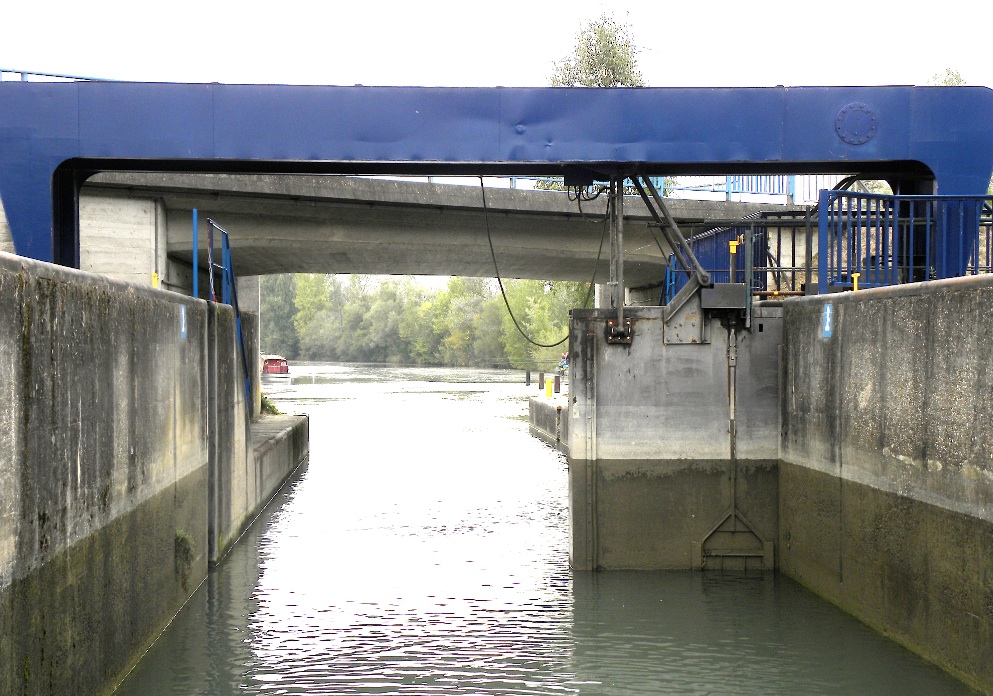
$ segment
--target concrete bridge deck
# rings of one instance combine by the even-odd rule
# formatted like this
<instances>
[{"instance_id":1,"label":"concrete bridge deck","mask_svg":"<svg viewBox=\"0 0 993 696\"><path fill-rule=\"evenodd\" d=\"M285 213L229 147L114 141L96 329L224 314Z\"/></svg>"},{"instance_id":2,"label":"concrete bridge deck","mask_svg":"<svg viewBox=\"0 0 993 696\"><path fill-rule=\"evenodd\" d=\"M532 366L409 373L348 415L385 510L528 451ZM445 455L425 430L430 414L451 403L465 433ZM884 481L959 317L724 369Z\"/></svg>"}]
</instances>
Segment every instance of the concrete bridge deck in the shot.
<instances>
[{"instance_id":1,"label":"concrete bridge deck","mask_svg":"<svg viewBox=\"0 0 993 696\"><path fill-rule=\"evenodd\" d=\"M609 275L608 244L602 239L606 196L580 205L564 192L487 188L485 210L481 187L340 176L102 173L85 184L81 206L83 256L90 268L110 269L122 256L113 229L135 204L143 203L160 211L146 219L166 228L164 236L168 258L181 266L190 266L192 255L190 210L196 208L231 231L236 272L246 276L298 272L489 276L496 275L487 237L488 226L502 277L589 281L594 271L601 280ZM632 197L626 208L627 231L625 271L630 287L659 284L664 272L663 257L649 230L650 216L640 199ZM687 235L771 206L719 201L670 200L671 212ZM159 274L166 281L181 285L179 268ZM156 238L151 229L145 237Z\"/></svg>"}]
</instances>

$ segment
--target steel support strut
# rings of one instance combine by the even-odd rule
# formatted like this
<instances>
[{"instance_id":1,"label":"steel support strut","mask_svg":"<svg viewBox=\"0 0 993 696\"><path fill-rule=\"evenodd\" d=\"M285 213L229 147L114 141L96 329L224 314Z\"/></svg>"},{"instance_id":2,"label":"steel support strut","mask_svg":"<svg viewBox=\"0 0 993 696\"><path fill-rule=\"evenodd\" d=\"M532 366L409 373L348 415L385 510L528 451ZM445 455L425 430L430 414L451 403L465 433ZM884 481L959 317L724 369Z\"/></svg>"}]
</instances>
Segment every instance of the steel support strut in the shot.
<instances>
[{"instance_id":1,"label":"steel support strut","mask_svg":"<svg viewBox=\"0 0 993 696\"><path fill-rule=\"evenodd\" d=\"M607 344L619 344L630 345L633 338L633 330L630 319L625 319L624 312L625 292L623 270L623 197L625 176L618 176L611 179L610 184L611 209L610 226L611 253L610 268L611 301L616 311L616 318L607 320L606 333Z\"/></svg>"},{"instance_id":2,"label":"steel support strut","mask_svg":"<svg viewBox=\"0 0 993 696\"><path fill-rule=\"evenodd\" d=\"M665 307L664 317L667 322L701 287L710 286L710 276L702 267L683 235L656 188L648 177L632 177L632 182L642 198L648 210L660 228L662 233L682 268L691 274L689 280Z\"/></svg>"}]
</instances>

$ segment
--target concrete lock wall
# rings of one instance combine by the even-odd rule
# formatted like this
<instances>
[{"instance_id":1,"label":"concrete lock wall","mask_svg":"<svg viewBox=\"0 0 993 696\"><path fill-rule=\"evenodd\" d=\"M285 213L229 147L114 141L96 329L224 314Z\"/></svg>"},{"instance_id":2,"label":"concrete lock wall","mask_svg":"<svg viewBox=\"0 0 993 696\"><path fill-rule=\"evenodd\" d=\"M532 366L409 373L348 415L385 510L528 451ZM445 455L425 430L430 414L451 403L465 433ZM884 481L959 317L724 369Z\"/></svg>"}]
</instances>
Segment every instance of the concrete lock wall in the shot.
<instances>
[{"instance_id":1,"label":"concrete lock wall","mask_svg":"<svg viewBox=\"0 0 993 696\"><path fill-rule=\"evenodd\" d=\"M244 369L236 332L234 310L228 305L210 304L208 314L208 380L213 387L208 404L208 447L211 454L210 489L209 561L212 565L220 561L309 451L308 426L306 419L295 418L292 431L280 438L280 447L273 448L269 437L261 437L257 447L252 446L249 430L260 428L265 432L265 425L250 425L250 413L258 414L260 393L259 381L258 316L250 314L242 314L243 330L247 347L252 405L246 405ZM272 435L284 432L285 424Z\"/></svg>"},{"instance_id":2,"label":"concrete lock wall","mask_svg":"<svg viewBox=\"0 0 993 696\"><path fill-rule=\"evenodd\" d=\"M260 447L251 447L242 365L231 308L0 253L0 395L9 406L0 410L0 643L0 694L105 693L114 687L205 578L209 563L219 560L308 451L306 419L286 416L263 422ZM257 352L257 320L245 316L250 355Z\"/></svg>"},{"instance_id":3,"label":"concrete lock wall","mask_svg":"<svg viewBox=\"0 0 993 696\"><path fill-rule=\"evenodd\" d=\"M616 313L602 310L574 311L571 332L570 393L568 437L570 475L571 561L575 569L686 569L698 567L771 567L778 528L778 353L781 336L780 308L757 309L752 331L738 331L736 460L732 465L728 389L728 333L717 318L707 319L709 342L682 344L665 342L661 307L626 308L625 314L634 320L634 339L630 346L606 344L606 321ZM729 516L735 503L739 515Z\"/></svg>"},{"instance_id":4,"label":"concrete lock wall","mask_svg":"<svg viewBox=\"0 0 993 696\"><path fill-rule=\"evenodd\" d=\"M993 693L993 492L993 372L987 354L993 341L993 278L982 276L786 302L780 479L781 570L884 633L988 692Z\"/></svg>"},{"instance_id":5,"label":"concrete lock wall","mask_svg":"<svg viewBox=\"0 0 993 696\"><path fill-rule=\"evenodd\" d=\"M0 254L0 295L5 316L0 323L0 391L8 407L0 411L0 666L0 694L99 693L121 675L178 610L205 575L207 567L207 443L205 422L207 325L206 304Z\"/></svg>"}]
</instances>

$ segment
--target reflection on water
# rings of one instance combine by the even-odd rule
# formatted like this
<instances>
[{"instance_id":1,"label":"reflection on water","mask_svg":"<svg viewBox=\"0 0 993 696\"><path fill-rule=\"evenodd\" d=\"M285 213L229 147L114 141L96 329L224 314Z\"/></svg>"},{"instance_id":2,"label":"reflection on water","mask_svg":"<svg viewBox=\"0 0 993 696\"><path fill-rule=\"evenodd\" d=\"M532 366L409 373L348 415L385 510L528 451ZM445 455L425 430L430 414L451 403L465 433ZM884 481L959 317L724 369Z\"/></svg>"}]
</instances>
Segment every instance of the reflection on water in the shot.
<instances>
[{"instance_id":1,"label":"reflection on water","mask_svg":"<svg viewBox=\"0 0 993 696\"><path fill-rule=\"evenodd\" d=\"M119 694L731 694L806 693L829 694L952 694L973 692L780 576L685 573L571 573L567 561L568 527L565 461L527 433L524 375L500 371L332 366L294 367L294 381L266 387L283 409L311 414L311 460L204 585L119 690Z\"/></svg>"}]
</instances>

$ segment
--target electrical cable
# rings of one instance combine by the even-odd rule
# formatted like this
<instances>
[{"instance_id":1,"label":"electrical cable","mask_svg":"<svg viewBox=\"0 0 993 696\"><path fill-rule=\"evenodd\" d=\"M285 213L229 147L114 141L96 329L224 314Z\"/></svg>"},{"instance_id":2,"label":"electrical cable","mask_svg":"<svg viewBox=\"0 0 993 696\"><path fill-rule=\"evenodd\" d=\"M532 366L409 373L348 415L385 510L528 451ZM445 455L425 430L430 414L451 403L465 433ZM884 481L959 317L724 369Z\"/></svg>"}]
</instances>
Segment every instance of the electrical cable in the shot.
<instances>
[{"instance_id":1,"label":"electrical cable","mask_svg":"<svg viewBox=\"0 0 993 696\"><path fill-rule=\"evenodd\" d=\"M501 293L503 299L509 315L518 331L525 340L538 347L547 348L557 347L569 339L569 334L557 342L549 344L542 343L534 340L526 334L512 311L499 271L491 234L483 177L479 177L480 181L483 208L487 237L496 276ZM584 303L584 307L589 304L595 281L597 267L601 257L609 216L609 207L610 203L608 199L608 210L604 222L604 231L601 236L600 247L592 276Z\"/></svg>"}]
</instances>

